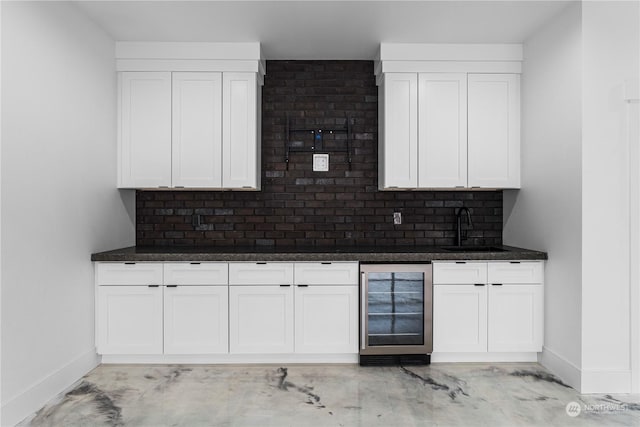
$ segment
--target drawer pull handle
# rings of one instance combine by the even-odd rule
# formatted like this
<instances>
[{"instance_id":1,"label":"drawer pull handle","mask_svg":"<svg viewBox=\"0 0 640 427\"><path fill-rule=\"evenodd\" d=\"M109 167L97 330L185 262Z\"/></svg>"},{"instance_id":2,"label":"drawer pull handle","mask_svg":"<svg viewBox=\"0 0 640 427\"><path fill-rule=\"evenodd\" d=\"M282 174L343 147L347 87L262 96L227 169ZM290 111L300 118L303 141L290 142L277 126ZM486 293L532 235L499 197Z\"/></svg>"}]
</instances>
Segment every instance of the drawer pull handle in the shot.
<instances>
[{"instance_id":1,"label":"drawer pull handle","mask_svg":"<svg viewBox=\"0 0 640 427\"><path fill-rule=\"evenodd\" d=\"M133 262L126 262L123 264L128 265L134 265L137 263Z\"/></svg>"},{"instance_id":2,"label":"drawer pull handle","mask_svg":"<svg viewBox=\"0 0 640 427\"><path fill-rule=\"evenodd\" d=\"M202 263L198 262L190 262L190 265L199 265Z\"/></svg>"},{"instance_id":3,"label":"drawer pull handle","mask_svg":"<svg viewBox=\"0 0 640 427\"><path fill-rule=\"evenodd\" d=\"M264 262L256 262L257 265L265 265L268 263Z\"/></svg>"},{"instance_id":4,"label":"drawer pull handle","mask_svg":"<svg viewBox=\"0 0 640 427\"><path fill-rule=\"evenodd\" d=\"M160 286L158 285L148 285L149 288L157 288Z\"/></svg>"},{"instance_id":5,"label":"drawer pull handle","mask_svg":"<svg viewBox=\"0 0 640 427\"><path fill-rule=\"evenodd\" d=\"M167 285L167 288L176 288L179 286L177 285Z\"/></svg>"},{"instance_id":6,"label":"drawer pull handle","mask_svg":"<svg viewBox=\"0 0 640 427\"><path fill-rule=\"evenodd\" d=\"M492 286L503 286L503 284L501 283L493 283Z\"/></svg>"},{"instance_id":7,"label":"drawer pull handle","mask_svg":"<svg viewBox=\"0 0 640 427\"><path fill-rule=\"evenodd\" d=\"M457 261L454 263L459 264L466 264L466 262L464 261Z\"/></svg>"},{"instance_id":8,"label":"drawer pull handle","mask_svg":"<svg viewBox=\"0 0 640 427\"><path fill-rule=\"evenodd\" d=\"M475 283L474 286L485 286L485 284L481 283Z\"/></svg>"},{"instance_id":9,"label":"drawer pull handle","mask_svg":"<svg viewBox=\"0 0 640 427\"><path fill-rule=\"evenodd\" d=\"M292 285L288 284L281 284L278 286L283 287L289 287Z\"/></svg>"},{"instance_id":10,"label":"drawer pull handle","mask_svg":"<svg viewBox=\"0 0 640 427\"><path fill-rule=\"evenodd\" d=\"M296 286L300 287L307 287L310 285L304 284L300 284Z\"/></svg>"},{"instance_id":11,"label":"drawer pull handle","mask_svg":"<svg viewBox=\"0 0 640 427\"><path fill-rule=\"evenodd\" d=\"M330 265L333 263L329 262L321 262L322 265Z\"/></svg>"},{"instance_id":12,"label":"drawer pull handle","mask_svg":"<svg viewBox=\"0 0 640 427\"><path fill-rule=\"evenodd\" d=\"M510 261L511 264L519 264L522 262L518 261Z\"/></svg>"}]
</instances>

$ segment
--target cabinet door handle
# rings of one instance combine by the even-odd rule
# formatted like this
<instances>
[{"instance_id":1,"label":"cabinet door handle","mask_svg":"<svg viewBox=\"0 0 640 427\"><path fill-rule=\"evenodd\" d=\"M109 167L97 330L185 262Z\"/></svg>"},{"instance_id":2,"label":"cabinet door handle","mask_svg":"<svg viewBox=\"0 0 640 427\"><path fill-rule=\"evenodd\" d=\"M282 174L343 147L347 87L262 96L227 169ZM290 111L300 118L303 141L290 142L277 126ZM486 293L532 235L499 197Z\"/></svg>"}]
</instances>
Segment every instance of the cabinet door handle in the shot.
<instances>
[{"instance_id":1,"label":"cabinet door handle","mask_svg":"<svg viewBox=\"0 0 640 427\"><path fill-rule=\"evenodd\" d=\"M296 286L300 287L307 287L310 285L304 284L300 284Z\"/></svg>"},{"instance_id":2,"label":"cabinet door handle","mask_svg":"<svg viewBox=\"0 0 640 427\"><path fill-rule=\"evenodd\" d=\"M475 283L474 286L485 286L485 284L481 283Z\"/></svg>"},{"instance_id":3,"label":"cabinet door handle","mask_svg":"<svg viewBox=\"0 0 640 427\"><path fill-rule=\"evenodd\" d=\"M503 284L501 283L492 283L492 286L503 286Z\"/></svg>"},{"instance_id":4,"label":"cabinet door handle","mask_svg":"<svg viewBox=\"0 0 640 427\"><path fill-rule=\"evenodd\" d=\"M288 284L281 284L278 286L283 287L289 287L292 285Z\"/></svg>"},{"instance_id":5,"label":"cabinet door handle","mask_svg":"<svg viewBox=\"0 0 640 427\"><path fill-rule=\"evenodd\" d=\"M158 285L148 285L149 288L157 288L160 286Z\"/></svg>"},{"instance_id":6,"label":"cabinet door handle","mask_svg":"<svg viewBox=\"0 0 640 427\"><path fill-rule=\"evenodd\" d=\"M168 285L165 287L170 288L176 288L179 286L177 285Z\"/></svg>"}]
</instances>

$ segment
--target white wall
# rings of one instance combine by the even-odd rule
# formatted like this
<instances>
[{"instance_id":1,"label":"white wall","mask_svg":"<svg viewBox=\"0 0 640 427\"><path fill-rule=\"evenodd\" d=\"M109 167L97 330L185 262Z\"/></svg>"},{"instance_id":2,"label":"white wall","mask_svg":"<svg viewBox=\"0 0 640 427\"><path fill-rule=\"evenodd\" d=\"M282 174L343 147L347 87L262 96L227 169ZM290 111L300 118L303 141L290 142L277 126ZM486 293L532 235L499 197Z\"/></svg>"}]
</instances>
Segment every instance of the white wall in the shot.
<instances>
[{"instance_id":1,"label":"white wall","mask_svg":"<svg viewBox=\"0 0 640 427\"><path fill-rule=\"evenodd\" d=\"M583 392L627 392L631 391L630 326L631 311L629 301L631 290L630 281L629 152L627 106L624 97L625 80L638 80L638 64L640 52L639 2L590 2L583 3L583 78L582 82L583 100L583 167L582 199L583 227L582 346Z\"/></svg>"},{"instance_id":2,"label":"white wall","mask_svg":"<svg viewBox=\"0 0 640 427\"><path fill-rule=\"evenodd\" d=\"M579 3L570 6L525 41L522 86L522 191L505 191L504 228L503 240L505 244L543 250L550 255L546 264L545 291L545 342L542 362L564 380L576 388L580 388L581 340L581 246L582 242L581 187L581 9Z\"/></svg>"},{"instance_id":3,"label":"white wall","mask_svg":"<svg viewBox=\"0 0 640 427\"><path fill-rule=\"evenodd\" d=\"M92 252L134 244L133 193L116 191L116 100L114 42L73 5L55 2L2 2L2 147L1 170L2 336L2 425L11 425L38 408L58 392L67 387L97 363L94 347L94 302Z\"/></svg>"}]
</instances>

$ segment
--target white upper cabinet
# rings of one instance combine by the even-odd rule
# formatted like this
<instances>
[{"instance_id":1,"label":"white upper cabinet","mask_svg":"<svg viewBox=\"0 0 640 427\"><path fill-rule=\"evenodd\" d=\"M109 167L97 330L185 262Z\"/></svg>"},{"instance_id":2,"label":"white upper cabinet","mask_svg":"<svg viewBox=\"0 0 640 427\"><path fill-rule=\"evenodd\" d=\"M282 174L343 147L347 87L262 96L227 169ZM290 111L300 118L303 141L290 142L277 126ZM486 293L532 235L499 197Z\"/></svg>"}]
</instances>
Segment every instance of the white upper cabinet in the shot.
<instances>
[{"instance_id":1,"label":"white upper cabinet","mask_svg":"<svg viewBox=\"0 0 640 427\"><path fill-rule=\"evenodd\" d=\"M419 114L418 125L418 141L419 187L425 188L444 187L465 187L467 183L467 90L466 73L421 73L418 77L418 110Z\"/></svg>"},{"instance_id":2,"label":"white upper cabinet","mask_svg":"<svg viewBox=\"0 0 640 427\"><path fill-rule=\"evenodd\" d=\"M259 189L259 170L260 128L259 89L256 73L240 73L230 72L223 75L223 134L222 145L223 167L223 187L238 189Z\"/></svg>"},{"instance_id":3,"label":"white upper cabinet","mask_svg":"<svg viewBox=\"0 0 640 427\"><path fill-rule=\"evenodd\" d=\"M118 42L116 46L116 66L119 73L119 89L118 188L192 188L260 190L260 143L261 129L260 118L261 88L265 71L265 63L258 43L190 43Z\"/></svg>"},{"instance_id":4,"label":"white upper cabinet","mask_svg":"<svg viewBox=\"0 0 640 427\"><path fill-rule=\"evenodd\" d=\"M379 113L380 127L379 136L380 140L379 165L379 187L388 189L401 188L401 189L414 188L418 187L417 112L417 75L413 73L388 73L383 76L383 80L379 87Z\"/></svg>"},{"instance_id":5,"label":"white upper cabinet","mask_svg":"<svg viewBox=\"0 0 640 427\"><path fill-rule=\"evenodd\" d=\"M379 58L375 65L379 92L379 189L495 188L520 188L520 124L519 75L521 71L522 45L444 45L422 44L382 44Z\"/></svg>"},{"instance_id":6,"label":"white upper cabinet","mask_svg":"<svg viewBox=\"0 0 640 427\"><path fill-rule=\"evenodd\" d=\"M222 187L222 73L214 72L192 73L179 72L172 75L173 89L172 116L172 186L177 187L205 187L218 188Z\"/></svg>"},{"instance_id":7,"label":"white upper cabinet","mask_svg":"<svg viewBox=\"0 0 640 427\"><path fill-rule=\"evenodd\" d=\"M468 79L468 181L470 187L509 188L520 188L520 77L515 74L469 74Z\"/></svg>"},{"instance_id":8,"label":"white upper cabinet","mask_svg":"<svg viewBox=\"0 0 640 427\"><path fill-rule=\"evenodd\" d=\"M119 135L118 142L119 154L118 163L119 167L118 188L153 187L171 186L171 72L131 72L119 74Z\"/></svg>"}]
</instances>

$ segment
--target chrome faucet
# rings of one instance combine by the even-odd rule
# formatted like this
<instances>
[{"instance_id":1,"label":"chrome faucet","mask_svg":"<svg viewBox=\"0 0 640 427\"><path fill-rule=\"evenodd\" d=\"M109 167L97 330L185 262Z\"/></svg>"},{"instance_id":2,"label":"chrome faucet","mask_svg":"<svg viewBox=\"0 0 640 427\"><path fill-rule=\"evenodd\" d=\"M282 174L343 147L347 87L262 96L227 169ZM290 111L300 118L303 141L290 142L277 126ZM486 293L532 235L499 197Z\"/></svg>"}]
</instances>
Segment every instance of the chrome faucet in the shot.
<instances>
[{"instance_id":1,"label":"chrome faucet","mask_svg":"<svg viewBox=\"0 0 640 427\"><path fill-rule=\"evenodd\" d=\"M461 246L463 240L467 240L467 231L462 231L462 213L465 212L466 214L466 223L468 226L468 230L473 228L470 211L467 207L463 206L456 212L456 227L455 246Z\"/></svg>"}]
</instances>

